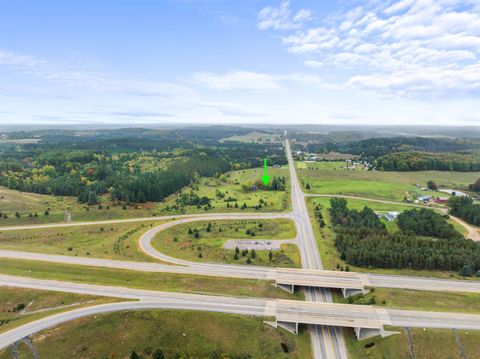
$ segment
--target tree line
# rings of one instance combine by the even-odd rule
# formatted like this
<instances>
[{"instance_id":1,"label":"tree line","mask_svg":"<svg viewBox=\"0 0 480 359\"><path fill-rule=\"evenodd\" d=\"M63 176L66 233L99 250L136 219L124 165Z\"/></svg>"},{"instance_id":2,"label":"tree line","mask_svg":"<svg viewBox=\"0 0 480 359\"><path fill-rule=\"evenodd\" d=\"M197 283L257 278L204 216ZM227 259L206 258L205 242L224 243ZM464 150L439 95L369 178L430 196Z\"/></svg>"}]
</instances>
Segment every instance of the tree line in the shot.
<instances>
[{"instance_id":1,"label":"tree line","mask_svg":"<svg viewBox=\"0 0 480 359\"><path fill-rule=\"evenodd\" d=\"M445 218L438 214L425 213L426 210L416 210L406 211L400 215L398 220L400 231L395 233L389 233L384 225L370 208L366 207L360 211L349 209L345 199L333 198L331 202L330 213L334 230L336 234L335 245L341 255L341 259L352 265L363 267L390 268L403 268L437 270L448 270L459 271L464 274L471 273L480 269L480 245L473 241L453 232ZM413 222L418 222L418 225L410 226ZM433 239L425 236L436 236ZM427 229L423 227L429 227L434 229ZM463 272L464 267L468 269ZM434 227L439 224L439 228Z\"/></svg>"},{"instance_id":2,"label":"tree line","mask_svg":"<svg viewBox=\"0 0 480 359\"><path fill-rule=\"evenodd\" d=\"M455 196L449 199L447 203L451 214L461 218L467 222L480 227L480 204L474 204L473 198L466 196L459 197Z\"/></svg>"},{"instance_id":3,"label":"tree line","mask_svg":"<svg viewBox=\"0 0 480 359\"><path fill-rule=\"evenodd\" d=\"M470 153L438 153L416 152L394 152L381 157L376 160L376 168L387 171L420 171L431 170L448 171L471 172L480 171L480 156Z\"/></svg>"}]
</instances>

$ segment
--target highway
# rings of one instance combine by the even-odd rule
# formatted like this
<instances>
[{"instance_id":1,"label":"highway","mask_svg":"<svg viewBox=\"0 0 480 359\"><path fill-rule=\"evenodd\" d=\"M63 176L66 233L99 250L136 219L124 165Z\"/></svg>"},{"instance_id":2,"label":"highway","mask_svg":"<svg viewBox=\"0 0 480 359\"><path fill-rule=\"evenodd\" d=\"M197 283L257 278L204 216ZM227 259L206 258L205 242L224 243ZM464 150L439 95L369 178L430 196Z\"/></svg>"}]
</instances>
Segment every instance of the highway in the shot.
<instances>
[{"instance_id":1,"label":"highway","mask_svg":"<svg viewBox=\"0 0 480 359\"><path fill-rule=\"evenodd\" d=\"M131 301L105 304L75 309L31 322L0 334L0 350L7 347L20 339L64 322L91 315L115 311L155 309L163 308L168 309L195 310L246 315L269 318L276 318L272 325L284 327L295 332L299 324L307 324L317 327L346 327L369 330L371 335L390 335L384 329L384 325L401 327L450 328L480 330L480 315L457 313L445 313L401 310L358 305L340 304L257 298L242 298L144 290L121 287L105 286L49 280L40 280L23 277L0 275L0 286L15 287L83 294L126 299Z\"/></svg>"},{"instance_id":2,"label":"highway","mask_svg":"<svg viewBox=\"0 0 480 359\"><path fill-rule=\"evenodd\" d=\"M301 255L303 268L319 270L323 269L319 252L306 204L304 195L298 180L289 142L287 138L285 145L289 168L291 187L292 214L294 216L297 229L297 241ZM312 340L313 352L315 358L324 358L347 359L348 357L345 342L341 331L338 327L328 326L313 325L310 327ZM306 288L306 297L308 301L321 302L332 302L332 298L330 293L327 289L321 288Z\"/></svg>"},{"instance_id":3,"label":"highway","mask_svg":"<svg viewBox=\"0 0 480 359\"><path fill-rule=\"evenodd\" d=\"M185 262L187 265L172 265L156 263L127 261L95 258L4 250L0 250L0 258L37 261L91 267L118 269L145 272L157 272L222 277L240 278L275 281L279 284L307 287L316 287L342 289L346 288L355 289L364 289L370 287L449 292L480 293L480 281L472 280L454 280L407 276L334 271L263 267L259 266L209 264Z\"/></svg>"},{"instance_id":4,"label":"highway","mask_svg":"<svg viewBox=\"0 0 480 359\"><path fill-rule=\"evenodd\" d=\"M170 220L146 231L139 240L139 248L151 256L167 264L125 261L0 250L0 258L9 258L122 269L150 272L161 272L269 280L282 284L297 286L306 286L307 306L323 305L317 321L303 319L302 323L310 324L314 358L348 358L342 333L337 326L344 326L343 321L329 322L319 319L323 315L329 317L325 311L331 304L332 299L328 288L346 288L363 290L367 287L380 287L440 291L454 291L480 293L480 282L470 281L444 280L427 278L327 271L323 271L316 241L302 190L297 177L288 140L285 144L289 165L291 185L292 213L271 213L259 214L249 213L180 215L87 222L78 222L4 227L0 227L0 231L27 229L36 229L148 221ZM161 231L181 223L208 220L273 219L288 218L295 221L297 232L296 240L301 254L303 270L297 270L252 266L189 262L165 255L151 246L152 239ZM109 296L143 301L156 302L149 305L173 305L171 301L183 305L182 309L203 309L189 297L185 303L186 294L170 294L158 298L160 292L142 291L126 288L112 289ZM408 326L435 324L432 318L423 316L424 322L404 311L400 311L392 316L389 310L382 309L379 313L373 313L378 317L384 316L380 324L389 323L386 317L395 319L394 323L414 323ZM264 308L263 315L271 315L273 307L278 308L278 301L273 305L271 301L251 298L253 302L246 305L252 308L241 314L260 315L260 307ZM231 305L235 311L245 305L229 297L209 297L205 305L210 305L210 298L220 308ZM81 294L94 289L90 286L75 284ZM342 197L375 201L385 203L398 203L395 202L340 195ZM452 325L448 316L441 319L438 325ZM352 315L351 321L357 315L342 306L343 315ZM115 303L111 310L123 310L121 304ZM61 282L56 282L57 291L66 285ZM130 302L125 307L134 309L135 305ZM13 284L3 276L5 281L3 285ZM26 278L23 285L33 285ZM331 198L337 195L318 195ZM373 318L365 317L365 323ZM109 295L105 292L94 295ZM299 307L299 302L290 304ZM39 280L31 280L41 284ZM284 317L280 316L285 321L289 321ZM201 300L207 300L204 295Z\"/></svg>"}]
</instances>

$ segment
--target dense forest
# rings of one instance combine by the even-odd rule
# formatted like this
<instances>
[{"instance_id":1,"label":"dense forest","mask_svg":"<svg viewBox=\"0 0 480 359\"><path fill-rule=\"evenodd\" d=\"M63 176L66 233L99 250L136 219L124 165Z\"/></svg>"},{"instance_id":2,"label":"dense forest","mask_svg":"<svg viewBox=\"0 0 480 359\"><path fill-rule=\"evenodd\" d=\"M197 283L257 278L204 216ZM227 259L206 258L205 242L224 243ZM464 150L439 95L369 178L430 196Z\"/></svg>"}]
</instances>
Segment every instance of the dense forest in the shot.
<instances>
[{"instance_id":1,"label":"dense forest","mask_svg":"<svg viewBox=\"0 0 480 359\"><path fill-rule=\"evenodd\" d=\"M339 141L323 143L308 143L306 150L310 152L327 152L334 151L344 153L348 153L362 156L367 159L374 159L395 152L430 152L434 153L451 152L467 152L476 150L480 150L480 139L455 139L399 136L401 137L389 137L373 138L344 142Z\"/></svg>"},{"instance_id":2,"label":"dense forest","mask_svg":"<svg viewBox=\"0 0 480 359\"><path fill-rule=\"evenodd\" d=\"M452 171L468 172L471 171L480 171L480 155L472 153L437 153L415 152L396 152L377 158L376 165L378 169L388 171L420 171L429 170Z\"/></svg>"},{"instance_id":3,"label":"dense forest","mask_svg":"<svg viewBox=\"0 0 480 359\"><path fill-rule=\"evenodd\" d=\"M384 225L370 208L366 207L361 211L349 209L345 199L333 198L331 202L331 207L330 211L332 223L336 236L335 244L342 258L349 264L361 267L392 268L399 268L451 270L458 271L465 275L470 275L480 269L480 245L470 239L466 239L452 228L442 216L429 210L415 210L407 211L399 216L399 232L389 233ZM424 237L427 235L433 235L436 237ZM416 223L413 227L409 227L412 223Z\"/></svg>"},{"instance_id":4,"label":"dense forest","mask_svg":"<svg viewBox=\"0 0 480 359\"><path fill-rule=\"evenodd\" d=\"M471 138L464 139L431 138L403 136L399 137L390 137L372 138L354 141L312 142L307 144L304 149L309 152L322 153L334 152L345 153L360 156L360 160L365 160L375 164L377 169L387 171L410 171L433 170L470 172L468 171L480 171L480 140Z\"/></svg>"},{"instance_id":5,"label":"dense forest","mask_svg":"<svg viewBox=\"0 0 480 359\"><path fill-rule=\"evenodd\" d=\"M447 204L449 208L452 215L457 216L474 225L480 226L480 204L474 204L472 197L452 197L448 200Z\"/></svg>"},{"instance_id":6,"label":"dense forest","mask_svg":"<svg viewBox=\"0 0 480 359\"><path fill-rule=\"evenodd\" d=\"M112 200L130 203L153 201L159 201L195 181L199 177L212 177L233 169L241 169L262 166L263 158L267 156L271 165L282 165L287 163L282 146L263 144L219 143L218 139L234 134L248 132L248 130L217 126L213 128L194 131L197 135L192 139L189 129L165 131L138 129L95 131L86 134L62 130L35 133L42 138L38 144L14 145L0 146L0 185L19 191L68 196L77 196L81 203L96 204L99 200L98 196L109 192ZM277 190L285 183L276 178L275 184Z\"/></svg>"}]
</instances>

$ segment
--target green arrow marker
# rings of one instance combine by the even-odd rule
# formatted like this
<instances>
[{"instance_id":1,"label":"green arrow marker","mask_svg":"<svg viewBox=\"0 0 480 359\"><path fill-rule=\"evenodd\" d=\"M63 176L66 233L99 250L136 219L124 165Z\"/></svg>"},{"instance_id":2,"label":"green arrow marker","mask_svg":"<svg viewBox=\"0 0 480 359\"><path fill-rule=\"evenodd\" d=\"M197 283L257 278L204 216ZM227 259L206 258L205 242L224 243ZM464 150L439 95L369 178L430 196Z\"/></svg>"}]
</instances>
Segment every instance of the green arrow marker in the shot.
<instances>
[{"instance_id":1,"label":"green arrow marker","mask_svg":"<svg viewBox=\"0 0 480 359\"><path fill-rule=\"evenodd\" d=\"M262 179L263 181L265 186L268 186L268 183L270 179L270 177L267 173L267 159L264 159L264 176L263 174Z\"/></svg>"}]
</instances>

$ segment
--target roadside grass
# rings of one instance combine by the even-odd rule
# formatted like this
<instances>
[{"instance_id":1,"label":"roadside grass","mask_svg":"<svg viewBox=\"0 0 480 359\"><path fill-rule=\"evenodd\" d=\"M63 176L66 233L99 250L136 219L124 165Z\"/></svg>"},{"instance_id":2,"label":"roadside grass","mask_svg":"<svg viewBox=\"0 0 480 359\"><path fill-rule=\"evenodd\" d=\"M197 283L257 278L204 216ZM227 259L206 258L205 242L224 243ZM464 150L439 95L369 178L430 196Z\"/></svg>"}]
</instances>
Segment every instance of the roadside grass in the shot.
<instances>
[{"instance_id":1,"label":"roadside grass","mask_svg":"<svg viewBox=\"0 0 480 359\"><path fill-rule=\"evenodd\" d=\"M444 329L434 329L412 328L411 333L415 355L419 359L429 358L442 359L461 359L460 349L457 344L452 330ZM476 346L478 349L478 344Z\"/></svg>"},{"instance_id":2,"label":"roadside grass","mask_svg":"<svg viewBox=\"0 0 480 359\"><path fill-rule=\"evenodd\" d=\"M427 171L405 172L393 172L369 171L362 169L348 170L343 168L346 162L323 162L307 163L297 162L298 175L304 186L309 182L310 190L304 190L308 193L356 195L375 198L402 201L407 194L414 198L421 195L429 195L447 197L445 193L422 190L416 186L418 184L425 187L428 180L434 180L439 187L454 188L461 188L475 182L480 176L480 172Z\"/></svg>"},{"instance_id":3,"label":"roadside grass","mask_svg":"<svg viewBox=\"0 0 480 359\"><path fill-rule=\"evenodd\" d=\"M325 198L313 198L311 197L307 199L307 205L312 224L317 241L317 245L319 249L323 265L326 270L337 270L343 268L349 267L350 271L371 273L429 277L448 279L479 280L475 277L467 278L461 276L456 272L451 271L429 270L400 269L380 268L366 268L353 266L340 259L340 255L335 246L335 234L331 228L329 212L328 213L329 203L329 199ZM369 207L376 211L380 208L384 208L385 204L372 202L353 200L348 199L349 208L364 208L356 206L355 203L362 202L367 203ZM321 210L326 226L321 229L314 217L314 209L317 204L321 206Z\"/></svg>"},{"instance_id":4,"label":"roadside grass","mask_svg":"<svg viewBox=\"0 0 480 359\"><path fill-rule=\"evenodd\" d=\"M351 328L344 328L344 337L350 359L363 359L367 358L372 359L411 359L411 356L408 350L408 342L403 328L386 328L386 329L400 332L400 334L389 336L385 338L375 337L359 341L356 338L354 332Z\"/></svg>"},{"instance_id":5,"label":"roadside grass","mask_svg":"<svg viewBox=\"0 0 480 359\"><path fill-rule=\"evenodd\" d=\"M404 328L391 327L384 329L400 332L400 334L396 334L385 338L378 337L357 341L352 330L345 329L345 340L351 359L381 359L385 358L392 359L408 359L412 358L410 351L406 332ZM414 354L417 359L461 359L460 349L456 342L454 334L452 330L444 329L435 329L414 328L410 329ZM480 350L479 332L471 331L459 331L459 335L464 346L467 358L477 358Z\"/></svg>"},{"instance_id":6,"label":"roadside grass","mask_svg":"<svg viewBox=\"0 0 480 359\"><path fill-rule=\"evenodd\" d=\"M480 294L468 293L438 292L385 288L372 288L372 291L364 295L359 295L349 298L345 298L338 292L334 292L334 300L338 303L350 303L354 304L371 303L371 299L374 298L375 306L399 309L423 311L452 312L480 314Z\"/></svg>"},{"instance_id":7,"label":"roadside grass","mask_svg":"<svg viewBox=\"0 0 480 359\"><path fill-rule=\"evenodd\" d=\"M291 299L304 299L303 293L298 292L293 295L281 289L275 287L272 281L248 279L199 276L170 273L151 273L95 267L88 267L31 261L4 259L0 261L0 273L19 276L41 279L59 280L87 284L94 284L110 286L120 286L141 289L155 290L159 291L199 293L210 294L240 296Z\"/></svg>"},{"instance_id":8,"label":"roadside grass","mask_svg":"<svg viewBox=\"0 0 480 359\"><path fill-rule=\"evenodd\" d=\"M0 333L7 331L24 324L50 315L82 307L118 301L116 298L101 297L88 295L83 295L72 293L67 293L1 286L0 289Z\"/></svg>"},{"instance_id":9,"label":"roadside grass","mask_svg":"<svg viewBox=\"0 0 480 359\"><path fill-rule=\"evenodd\" d=\"M295 244L283 244L280 251L272 251L273 257L269 260L269 250L256 251L255 257L250 250L248 253L241 251L237 254L237 259L234 259L236 249L224 249L224 243L230 239L260 240L265 239L293 239L296 235L296 229L293 221L286 219L270 220L236 220L208 221L180 224L159 233L152 242L153 246L162 253L177 258L191 261L242 264L247 264L248 258L252 265L296 267L301 267L299 252Z\"/></svg>"},{"instance_id":10,"label":"roadside grass","mask_svg":"<svg viewBox=\"0 0 480 359\"><path fill-rule=\"evenodd\" d=\"M466 357L469 358L480 358L480 331L466 330L458 330L458 334L463 345L464 345Z\"/></svg>"},{"instance_id":11,"label":"roadside grass","mask_svg":"<svg viewBox=\"0 0 480 359\"><path fill-rule=\"evenodd\" d=\"M307 359L312 357L309 333L305 331L296 336L280 329L275 329L264 323L264 318L228 314L173 310L147 310L104 314L78 319L41 332L32 337L41 358L128 358L133 350L143 357L149 357L155 349L161 348L167 358L174 358L178 352L180 358L252 358ZM7 349L0 352L0 359L11 359L11 350ZM288 353L284 353L283 344L288 349ZM98 338L108 338L108 340L98 340Z\"/></svg>"},{"instance_id":12,"label":"roadside grass","mask_svg":"<svg viewBox=\"0 0 480 359\"><path fill-rule=\"evenodd\" d=\"M151 221L147 222L123 223L116 224L50 228L45 228L40 231L38 229L7 231L0 231L0 249L35 252L54 254L113 259L139 261L154 261L156 260L140 251L137 244L139 237L150 228L165 222L159 221Z\"/></svg>"}]
</instances>

